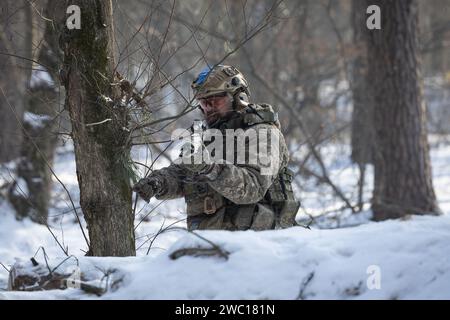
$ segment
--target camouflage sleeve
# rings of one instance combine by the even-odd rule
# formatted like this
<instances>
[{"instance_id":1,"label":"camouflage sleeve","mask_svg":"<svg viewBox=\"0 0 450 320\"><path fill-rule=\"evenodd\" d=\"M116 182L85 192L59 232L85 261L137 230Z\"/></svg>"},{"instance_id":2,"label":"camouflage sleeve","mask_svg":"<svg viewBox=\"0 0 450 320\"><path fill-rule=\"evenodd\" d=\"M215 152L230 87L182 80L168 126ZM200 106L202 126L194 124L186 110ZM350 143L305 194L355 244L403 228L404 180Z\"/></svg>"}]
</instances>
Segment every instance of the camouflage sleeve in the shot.
<instances>
[{"instance_id":1,"label":"camouflage sleeve","mask_svg":"<svg viewBox=\"0 0 450 320\"><path fill-rule=\"evenodd\" d=\"M275 178L277 177L279 170L287 165L289 158L287 147L283 136L281 132L276 126L268 124L257 124L245 130L246 135L251 128L257 133L249 136L249 140L245 140L245 147L239 148L239 143L236 153L245 152L246 159L245 164L235 160L235 164L220 164L215 166L212 172L206 176L212 181L208 182L211 187L235 204L249 204L258 202L262 199ZM248 157L253 154L258 156L256 163L252 163ZM256 145L258 149L251 149L255 147Z\"/></svg>"},{"instance_id":2,"label":"camouflage sleeve","mask_svg":"<svg viewBox=\"0 0 450 320\"><path fill-rule=\"evenodd\" d=\"M162 190L156 196L157 199L162 200L168 200L178 198L183 196L183 185L181 173L182 171L177 164L173 164L169 166L161 169L154 172L154 174L160 176L164 182Z\"/></svg>"}]
</instances>

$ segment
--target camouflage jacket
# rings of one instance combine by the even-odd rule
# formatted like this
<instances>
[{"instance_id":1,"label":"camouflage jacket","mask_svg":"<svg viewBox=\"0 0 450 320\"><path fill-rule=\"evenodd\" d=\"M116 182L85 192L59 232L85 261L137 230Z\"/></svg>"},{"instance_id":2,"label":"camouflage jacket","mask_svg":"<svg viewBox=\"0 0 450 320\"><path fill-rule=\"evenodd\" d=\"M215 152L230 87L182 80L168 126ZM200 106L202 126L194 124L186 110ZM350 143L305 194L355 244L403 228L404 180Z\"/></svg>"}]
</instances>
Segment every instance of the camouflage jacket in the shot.
<instances>
[{"instance_id":1,"label":"camouflage jacket","mask_svg":"<svg viewBox=\"0 0 450 320\"><path fill-rule=\"evenodd\" d=\"M168 167L158 170L157 174L161 175L165 179L164 190L156 197L160 199L172 199L185 196L187 206L188 224L189 229L211 229L244 230L251 228L257 230L271 229L274 227L272 210L264 201L264 196L282 168L286 167L289 160L288 150L277 119L265 119L259 115L267 111L269 115L274 114L271 105L253 105L250 115L243 121L243 116L225 121L216 127L223 133L228 133L227 129L238 130L233 131L237 139L242 139L236 149L233 163L226 163L216 164L210 173L193 181L185 180L183 164L173 164ZM242 161L236 153L243 152L246 161ZM248 157L257 155L257 161L250 162ZM255 109L258 113L256 119L254 113Z\"/></svg>"}]
</instances>

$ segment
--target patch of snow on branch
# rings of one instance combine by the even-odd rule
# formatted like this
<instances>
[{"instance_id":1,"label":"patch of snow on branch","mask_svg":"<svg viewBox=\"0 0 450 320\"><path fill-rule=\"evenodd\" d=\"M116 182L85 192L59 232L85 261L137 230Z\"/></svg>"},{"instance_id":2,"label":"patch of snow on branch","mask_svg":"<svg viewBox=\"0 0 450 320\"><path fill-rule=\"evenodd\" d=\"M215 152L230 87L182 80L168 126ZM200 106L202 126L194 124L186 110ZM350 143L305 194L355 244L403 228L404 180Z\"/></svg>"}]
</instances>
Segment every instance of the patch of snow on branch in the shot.
<instances>
[{"instance_id":1,"label":"patch of snow on branch","mask_svg":"<svg viewBox=\"0 0 450 320\"><path fill-rule=\"evenodd\" d=\"M42 66L41 66L37 69L33 69L30 81L30 86L31 88L35 88L41 86L49 86L51 87L55 85L55 84L47 70Z\"/></svg>"},{"instance_id":2,"label":"patch of snow on branch","mask_svg":"<svg viewBox=\"0 0 450 320\"><path fill-rule=\"evenodd\" d=\"M51 117L47 115L35 114L36 113L28 112L28 111L24 113L24 122L25 122L36 128L39 128L45 126L45 123L51 119Z\"/></svg>"}]
</instances>

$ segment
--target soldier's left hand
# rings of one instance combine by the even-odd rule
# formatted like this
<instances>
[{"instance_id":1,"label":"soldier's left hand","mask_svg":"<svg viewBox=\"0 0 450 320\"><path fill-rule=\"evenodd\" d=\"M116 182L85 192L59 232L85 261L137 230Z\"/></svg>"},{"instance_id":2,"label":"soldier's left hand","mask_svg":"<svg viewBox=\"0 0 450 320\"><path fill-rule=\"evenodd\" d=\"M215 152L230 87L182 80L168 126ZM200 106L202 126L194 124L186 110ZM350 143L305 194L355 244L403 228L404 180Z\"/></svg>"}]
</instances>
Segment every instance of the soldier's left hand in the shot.
<instances>
[{"instance_id":1,"label":"soldier's left hand","mask_svg":"<svg viewBox=\"0 0 450 320\"><path fill-rule=\"evenodd\" d=\"M150 176L142 179L132 187L133 191L137 193L144 201L149 202L152 197L160 192L162 187L162 183L160 179L156 176L150 175Z\"/></svg>"}]
</instances>

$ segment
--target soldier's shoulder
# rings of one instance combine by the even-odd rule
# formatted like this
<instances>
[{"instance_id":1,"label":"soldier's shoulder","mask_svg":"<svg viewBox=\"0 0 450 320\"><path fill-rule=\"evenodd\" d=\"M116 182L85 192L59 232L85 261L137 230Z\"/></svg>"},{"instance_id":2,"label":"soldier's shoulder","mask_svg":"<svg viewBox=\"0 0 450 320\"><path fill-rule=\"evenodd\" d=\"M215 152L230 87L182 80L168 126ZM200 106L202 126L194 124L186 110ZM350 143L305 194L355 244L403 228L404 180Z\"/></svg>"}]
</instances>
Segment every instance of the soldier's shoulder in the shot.
<instances>
[{"instance_id":1,"label":"soldier's shoulder","mask_svg":"<svg viewBox=\"0 0 450 320\"><path fill-rule=\"evenodd\" d=\"M250 129L256 130L258 131L263 129L274 130L281 133L281 132L277 126L276 123L268 122L261 122L263 123L258 123L253 125L253 126L248 127L247 130Z\"/></svg>"},{"instance_id":2,"label":"soldier's shoulder","mask_svg":"<svg viewBox=\"0 0 450 320\"><path fill-rule=\"evenodd\" d=\"M242 116L245 124L252 127L256 126L261 127L269 127L273 125L279 127L278 114L271 105L262 103L263 104L250 104L245 110Z\"/></svg>"},{"instance_id":3,"label":"soldier's shoulder","mask_svg":"<svg viewBox=\"0 0 450 320\"><path fill-rule=\"evenodd\" d=\"M251 105L255 110L260 111L265 111L273 113L278 113L278 108L270 104L266 103L254 103L256 104L251 104Z\"/></svg>"}]
</instances>

